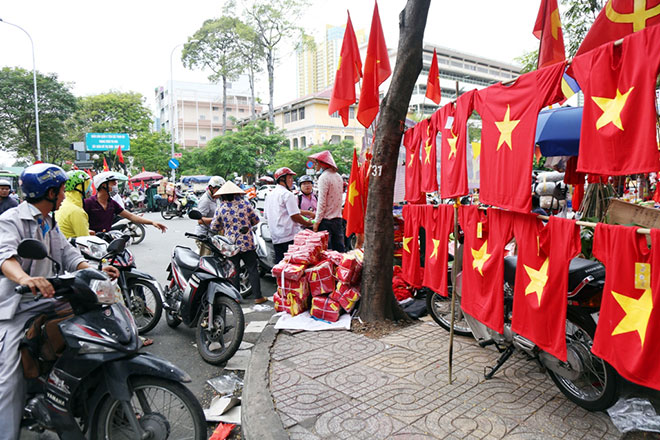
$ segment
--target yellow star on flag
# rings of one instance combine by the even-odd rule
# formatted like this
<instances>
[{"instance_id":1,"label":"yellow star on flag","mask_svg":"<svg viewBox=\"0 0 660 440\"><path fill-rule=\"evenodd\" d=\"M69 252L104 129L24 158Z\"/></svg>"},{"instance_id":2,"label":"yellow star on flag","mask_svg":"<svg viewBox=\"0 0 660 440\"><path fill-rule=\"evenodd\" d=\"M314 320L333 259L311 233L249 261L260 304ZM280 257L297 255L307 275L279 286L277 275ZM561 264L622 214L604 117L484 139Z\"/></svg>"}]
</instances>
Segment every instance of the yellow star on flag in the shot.
<instances>
[{"instance_id":1,"label":"yellow star on flag","mask_svg":"<svg viewBox=\"0 0 660 440\"><path fill-rule=\"evenodd\" d=\"M452 131L451 133L452 137L447 139L447 141L450 147L450 152L448 158L449 159L451 159L452 155L455 157L457 152L456 143L457 145L457 137Z\"/></svg>"},{"instance_id":2,"label":"yellow star on flag","mask_svg":"<svg viewBox=\"0 0 660 440\"><path fill-rule=\"evenodd\" d=\"M425 163L430 163L430 154L432 147L430 138L429 138L426 143L425 147L424 147L426 154Z\"/></svg>"},{"instance_id":3,"label":"yellow star on flag","mask_svg":"<svg viewBox=\"0 0 660 440\"><path fill-rule=\"evenodd\" d=\"M533 292L537 294L539 308L540 306L544 288L547 282L548 278L547 274L549 262L549 258L546 258L538 271L526 265L523 265L526 272L530 279L529 283L525 289L525 297Z\"/></svg>"},{"instance_id":4,"label":"yellow star on flag","mask_svg":"<svg viewBox=\"0 0 660 440\"><path fill-rule=\"evenodd\" d=\"M623 125L621 119L621 113L625 105L628 98L634 87L632 87L624 94L622 94L617 87L615 98L596 97L592 97L593 100L603 112L603 113L596 122L596 127L598 130L610 123L610 122L622 131L624 131Z\"/></svg>"},{"instance_id":5,"label":"yellow star on flag","mask_svg":"<svg viewBox=\"0 0 660 440\"><path fill-rule=\"evenodd\" d=\"M560 17L558 9L555 9L551 14L551 32L553 39L557 40L558 38L558 31L561 27Z\"/></svg>"},{"instance_id":6,"label":"yellow star on flag","mask_svg":"<svg viewBox=\"0 0 660 440\"><path fill-rule=\"evenodd\" d=\"M437 258L438 254L439 244L440 244L440 240L434 239L432 239L433 245L433 250L430 256L429 255L429 259Z\"/></svg>"},{"instance_id":7,"label":"yellow star on flag","mask_svg":"<svg viewBox=\"0 0 660 440\"><path fill-rule=\"evenodd\" d=\"M612 291L613 296L617 302L625 312L626 314L612 332L612 336L625 333L636 331L639 335L642 347L644 345L647 327L653 309L652 290L648 287L639 299L635 299Z\"/></svg>"},{"instance_id":8,"label":"yellow star on flag","mask_svg":"<svg viewBox=\"0 0 660 440\"><path fill-rule=\"evenodd\" d=\"M404 250L405 250L409 253L411 252L409 247L408 245L409 243L412 239L412 237L404 237L403 240L403 246Z\"/></svg>"},{"instance_id":9,"label":"yellow star on flag","mask_svg":"<svg viewBox=\"0 0 660 440\"><path fill-rule=\"evenodd\" d=\"M471 249L473 260L472 265L474 270L476 268L483 277L483 266L487 260L492 256L487 253L487 239L483 244L479 250Z\"/></svg>"},{"instance_id":10,"label":"yellow star on flag","mask_svg":"<svg viewBox=\"0 0 660 440\"><path fill-rule=\"evenodd\" d=\"M354 206L354 201L355 197L360 195L357 189L356 181L355 180L350 184L348 192L348 202L349 202L351 206Z\"/></svg>"},{"instance_id":11,"label":"yellow star on flag","mask_svg":"<svg viewBox=\"0 0 660 440\"><path fill-rule=\"evenodd\" d=\"M510 150L512 150L511 140L511 136L513 131L516 127L519 124L520 120L510 120L510 105L507 105L507 109L503 121L496 121L495 123L497 127L500 132L500 135L497 147L498 152L502 144L506 143Z\"/></svg>"}]
</instances>

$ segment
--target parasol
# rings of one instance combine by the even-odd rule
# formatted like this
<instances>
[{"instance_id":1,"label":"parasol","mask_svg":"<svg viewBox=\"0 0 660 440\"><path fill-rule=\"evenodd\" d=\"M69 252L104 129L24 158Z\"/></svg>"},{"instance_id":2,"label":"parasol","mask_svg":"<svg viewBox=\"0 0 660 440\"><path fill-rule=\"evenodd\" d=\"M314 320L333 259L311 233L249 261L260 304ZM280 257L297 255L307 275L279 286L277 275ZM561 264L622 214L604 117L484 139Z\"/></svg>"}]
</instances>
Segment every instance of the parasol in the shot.
<instances>
[{"instance_id":1,"label":"parasol","mask_svg":"<svg viewBox=\"0 0 660 440\"><path fill-rule=\"evenodd\" d=\"M539 113L537 122L536 137L535 143L539 146L542 155L546 157L555 156L578 156L583 107L561 107L555 109L545 110Z\"/></svg>"},{"instance_id":2,"label":"parasol","mask_svg":"<svg viewBox=\"0 0 660 440\"><path fill-rule=\"evenodd\" d=\"M145 171L138 174L134 176L129 179L131 182L136 182L152 180L158 180L163 178L163 176L159 174L158 173Z\"/></svg>"}]
</instances>

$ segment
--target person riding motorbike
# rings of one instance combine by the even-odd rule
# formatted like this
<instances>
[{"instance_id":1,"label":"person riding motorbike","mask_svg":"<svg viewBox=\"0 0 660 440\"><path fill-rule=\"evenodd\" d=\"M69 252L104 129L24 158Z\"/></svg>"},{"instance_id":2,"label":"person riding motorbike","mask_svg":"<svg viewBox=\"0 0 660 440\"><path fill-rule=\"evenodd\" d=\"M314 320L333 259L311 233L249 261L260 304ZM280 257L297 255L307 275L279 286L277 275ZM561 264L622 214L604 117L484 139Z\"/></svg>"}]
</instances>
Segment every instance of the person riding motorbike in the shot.
<instances>
[{"instance_id":1,"label":"person riding motorbike","mask_svg":"<svg viewBox=\"0 0 660 440\"><path fill-rule=\"evenodd\" d=\"M88 215L83 208L83 202L85 198L91 196L92 188L90 176L85 172L80 170L76 170L67 172L68 179L65 184L65 198L60 207L55 214L55 218L59 225L61 231L67 239L74 237L94 235L94 231L90 230Z\"/></svg>"},{"instance_id":2,"label":"person riding motorbike","mask_svg":"<svg viewBox=\"0 0 660 440\"><path fill-rule=\"evenodd\" d=\"M297 174L287 167L277 169L274 175L277 185L266 197L264 211L264 215L268 223L271 236L275 251L275 264L281 261L290 244L292 244L295 236L301 229L301 225L308 228L314 224L307 220L302 216L295 196L291 191L293 184L293 177Z\"/></svg>"},{"instance_id":3,"label":"person riding motorbike","mask_svg":"<svg viewBox=\"0 0 660 440\"><path fill-rule=\"evenodd\" d=\"M225 184L225 180L219 176L214 176L209 179L208 185L196 208L202 214L202 218L199 220L194 233L197 235L208 235L212 233L208 226L211 222L215 213L217 206L217 200L219 196L214 194ZM199 249L199 255L204 256L211 255L212 251L200 241L196 240L196 243Z\"/></svg>"},{"instance_id":4,"label":"person riding motorbike","mask_svg":"<svg viewBox=\"0 0 660 440\"><path fill-rule=\"evenodd\" d=\"M115 173L111 172L105 172L94 176L94 184L97 191L97 195L84 199L83 206L89 217L90 228L96 232L109 231L112 227L114 216L117 215L126 218L135 223L152 225L160 230L164 233L168 229L164 224L132 214L119 206L115 201L111 199L111 196L117 193L117 177Z\"/></svg>"},{"instance_id":5,"label":"person riding motorbike","mask_svg":"<svg viewBox=\"0 0 660 440\"><path fill-rule=\"evenodd\" d=\"M20 187L26 198L16 209L9 210L0 216L0 318L0 412L0 439L18 439L26 390L26 386L21 367L19 348L26 323L35 316L62 308L62 304L52 298L56 290L45 278L55 275L54 264L49 260L31 260L18 258L17 245L25 238L35 239L43 243L49 251L49 255L63 270L72 271L91 267L77 250L66 239L58 227L54 214L64 199L67 176L61 168L52 164L42 163L27 167L20 176ZM17 285L30 286L32 294L18 295L13 291ZM119 272L114 267L104 267L104 271L115 279ZM40 301L32 300L39 293L47 299Z\"/></svg>"},{"instance_id":6,"label":"person riding motorbike","mask_svg":"<svg viewBox=\"0 0 660 440\"><path fill-rule=\"evenodd\" d=\"M298 205L303 215L308 218L314 218L317 207L317 198L313 191L313 177L309 175L305 175L300 178L298 183L299 183L301 194L298 195Z\"/></svg>"},{"instance_id":7,"label":"person riding motorbike","mask_svg":"<svg viewBox=\"0 0 660 440\"><path fill-rule=\"evenodd\" d=\"M0 179L0 214L11 208L17 207L18 202L11 197L11 184L9 180L5 179Z\"/></svg>"}]
</instances>

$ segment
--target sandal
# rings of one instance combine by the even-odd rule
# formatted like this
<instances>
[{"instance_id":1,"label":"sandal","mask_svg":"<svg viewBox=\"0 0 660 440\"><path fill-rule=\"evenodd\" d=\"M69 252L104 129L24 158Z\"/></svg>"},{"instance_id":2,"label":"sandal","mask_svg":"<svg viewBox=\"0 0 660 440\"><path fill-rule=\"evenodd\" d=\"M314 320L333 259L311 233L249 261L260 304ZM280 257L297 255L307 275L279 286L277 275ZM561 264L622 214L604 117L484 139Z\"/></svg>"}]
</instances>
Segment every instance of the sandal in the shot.
<instances>
[{"instance_id":1,"label":"sandal","mask_svg":"<svg viewBox=\"0 0 660 440\"><path fill-rule=\"evenodd\" d=\"M264 303L268 301L268 299L264 297L259 298L255 299L254 303L256 304L260 304Z\"/></svg>"}]
</instances>

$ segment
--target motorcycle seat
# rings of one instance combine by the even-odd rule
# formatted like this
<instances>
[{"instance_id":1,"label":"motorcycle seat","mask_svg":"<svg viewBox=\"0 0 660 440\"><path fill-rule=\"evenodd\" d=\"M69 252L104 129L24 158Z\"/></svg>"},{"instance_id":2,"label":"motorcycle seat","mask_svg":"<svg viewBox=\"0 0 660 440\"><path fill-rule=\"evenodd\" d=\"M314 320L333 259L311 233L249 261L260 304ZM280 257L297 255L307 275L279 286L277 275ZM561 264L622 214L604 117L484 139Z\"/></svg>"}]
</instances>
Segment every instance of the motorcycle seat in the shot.
<instances>
[{"instance_id":1,"label":"motorcycle seat","mask_svg":"<svg viewBox=\"0 0 660 440\"><path fill-rule=\"evenodd\" d=\"M198 254L189 248L180 246L176 246L174 250L174 259L178 266L182 268L190 271L194 271L199 265L200 258Z\"/></svg>"},{"instance_id":2,"label":"motorcycle seat","mask_svg":"<svg viewBox=\"0 0 660 440\"><path fill-rule=\"evenodd\" d=\"M605 278L605 267L599 262L581 258L575 258L570 261L568 287L569 291L573 290L580 283L589 275L593 276L596 280ZM504 277L505 281L512 285L515 283L515 279L517 259L517 256L508 256L504 258Z\"/></svg>"}]
</instances>

